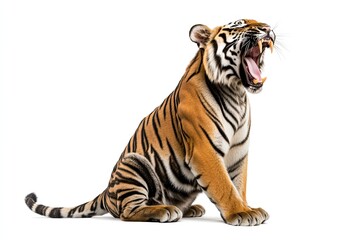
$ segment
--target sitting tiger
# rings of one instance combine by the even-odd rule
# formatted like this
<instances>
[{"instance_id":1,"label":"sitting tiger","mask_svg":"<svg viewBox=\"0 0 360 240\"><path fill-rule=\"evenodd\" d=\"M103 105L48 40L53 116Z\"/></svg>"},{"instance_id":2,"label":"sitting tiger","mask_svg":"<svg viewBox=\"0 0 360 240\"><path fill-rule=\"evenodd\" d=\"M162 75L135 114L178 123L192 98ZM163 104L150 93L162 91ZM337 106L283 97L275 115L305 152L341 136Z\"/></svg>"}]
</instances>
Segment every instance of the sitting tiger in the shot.
<instances>
[{"instance_id":1,"label":"sitting tiger","mask_svg":"<svg viewBox=\"0 0 360 240\"><path fill-rule=\"evenodd\" d=\"M252 20L243 19L212 29L204 25L195 25L189 30L190 39L197 44L199 48L195 56L188 66L185 73L175 89L155 110L143 119L114 167L107 188L93 200L73 208L51 207L38 204L36 195L32 193L26 196L25 201L28 207L36 213L53 218L89 217L110 213L113 217L128 221L146 221L173 222L185 217L200 217L206 212L201 205L192 205L197 195L203 191L219 210L222 218L228 224L250 226L262 224L270 217L264 209L249 207L246 198L246 190L249 140L251 122L249 101L246 90L252 93L260 92L265 80L261 75L261 70L265 49L269 48L272 52L275 40L275 34L269 25Z\"/></svg>"}]
</instances>

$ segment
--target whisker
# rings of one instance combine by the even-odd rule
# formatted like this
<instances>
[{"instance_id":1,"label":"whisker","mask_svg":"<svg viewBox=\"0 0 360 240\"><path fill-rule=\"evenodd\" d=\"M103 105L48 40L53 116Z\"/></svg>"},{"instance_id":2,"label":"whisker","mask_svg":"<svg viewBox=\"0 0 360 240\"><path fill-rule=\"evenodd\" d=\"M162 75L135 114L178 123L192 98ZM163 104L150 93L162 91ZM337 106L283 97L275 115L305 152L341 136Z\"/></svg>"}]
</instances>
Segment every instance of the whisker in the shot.
<instances>
[{"instance_id":1,"label":"whisker","mask_svg":"<svg viewBox=\"0 0 360 240\"><path fill-rule=\"evenodd\" d=\"M282 58L286 55L285 52L289 52L288 48L282 43L284 42L278 41L277 41L274 46L276 54L278 55L280 59L284 59Z\"/></svg>"},{"instance_id":2,"label":"whisker","mask_svg":"<svg viewBox=\"0 0 360 240\"><path fill-rule=\"evenodd\" d=\"M286 46L284 42L286 42L285 40L292 36L288 35L290 34L285 34L281 32L279 33L276 31L275 30L280 26L277 22L272 29L275 32L276 38L274 45L275 51L277 55L281 59L283 59L284 58L286 54L284 53L289 52L289 50Z\"/></svg>"}]
</instances>

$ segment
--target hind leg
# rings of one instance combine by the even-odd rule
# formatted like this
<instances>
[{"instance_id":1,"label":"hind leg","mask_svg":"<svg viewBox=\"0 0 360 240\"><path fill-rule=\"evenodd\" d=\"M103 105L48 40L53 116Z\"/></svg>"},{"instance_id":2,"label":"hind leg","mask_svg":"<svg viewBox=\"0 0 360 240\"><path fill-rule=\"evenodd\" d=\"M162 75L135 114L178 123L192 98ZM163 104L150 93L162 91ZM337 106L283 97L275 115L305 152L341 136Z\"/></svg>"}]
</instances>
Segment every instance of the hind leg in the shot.
<instances>
[{"instance_id":1,"label":"hind leg","mask_svg":"<svg viewBox=\"0 0 360 240\"><path fill-rule=\"evenodd\" d=\"M132 153L125 156L118 167L115 174L117 183L114 188L117 198L117 206L119 210L119 216L122 220L133 221L148 221L171 222L179 220L182 216L181 210L175 206L169 205L164 205L164 197L162 185L154 169L149 160L138 154Z\"/></svg>"},{"instance_id":2,"label":"hind leg","mask_svg":"<svg viewBox=\"0 0 360 240\"><path fill-rule=\"evenodd\" d=\"M192 205L191 207L184 212L184 217L200 217L204 215L205 213L205 209L200 205Z\"/></svg>"}]
</instances>

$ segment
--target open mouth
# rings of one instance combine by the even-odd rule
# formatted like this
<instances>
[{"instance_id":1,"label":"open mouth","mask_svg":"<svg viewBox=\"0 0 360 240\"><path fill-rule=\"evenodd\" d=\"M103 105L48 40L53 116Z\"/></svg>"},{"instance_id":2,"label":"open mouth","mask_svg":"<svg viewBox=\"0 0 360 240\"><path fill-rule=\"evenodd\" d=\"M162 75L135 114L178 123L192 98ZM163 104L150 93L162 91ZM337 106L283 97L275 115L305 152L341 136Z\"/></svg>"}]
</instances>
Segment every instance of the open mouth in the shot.
<instances>
[{"instance_id":1,"label":"open mouth","mask_svg":"<svg viewBox=\"0 0 360 240\"><path fill-rule=\"evenodd\" d=\"M261 68L263 64L263 57L265 49L269 48L272 53L274 43L271 37L267 36L259 40L258 40L256 44L247 51L243 59L242 65L241 78L245 87L251 91L255 92L260 89L266 80L266 77L261 77Z\"/></svg>"}]
</instances>

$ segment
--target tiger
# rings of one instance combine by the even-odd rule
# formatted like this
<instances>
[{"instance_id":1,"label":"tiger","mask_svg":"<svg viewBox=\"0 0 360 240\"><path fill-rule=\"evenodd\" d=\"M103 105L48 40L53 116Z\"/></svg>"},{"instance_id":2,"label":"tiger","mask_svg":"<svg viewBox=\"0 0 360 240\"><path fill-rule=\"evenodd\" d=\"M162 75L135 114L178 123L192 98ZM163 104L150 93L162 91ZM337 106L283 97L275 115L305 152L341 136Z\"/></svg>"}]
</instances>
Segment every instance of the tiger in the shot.
<instances>
[{"instance_id":1,"label":"tiger","mask_svg":"<svg viewBox=\"0 0 360 240\"><path fill-rule=\"evenodd\" d=\"M272 28L267 24L249 19L241 19L212 29L202 24L193 25L189 32L190 40L198 45L198 50L176 87L163 102L142 120L113 168L107 188L93 200L71 208L46 206L37 203L37 196L32 192L25 197L25 203L33 212L52 218L73 218L98 216L109 213L115 218L127 221L175 222L184 217L202 217L206 210L201 205L193 203L199 193L203 192L217 208L223 221L228 224L238 226L253 226L262 224L269 219L269 214L261 208L253 208L248 205L246 195L249 140L251 121L250 105L247 93L257 93L261 91L266 78L261 76L261 71L264 61L264 53L266 49L273 51L276 36Z\"/></svg>"}]
</instances>

